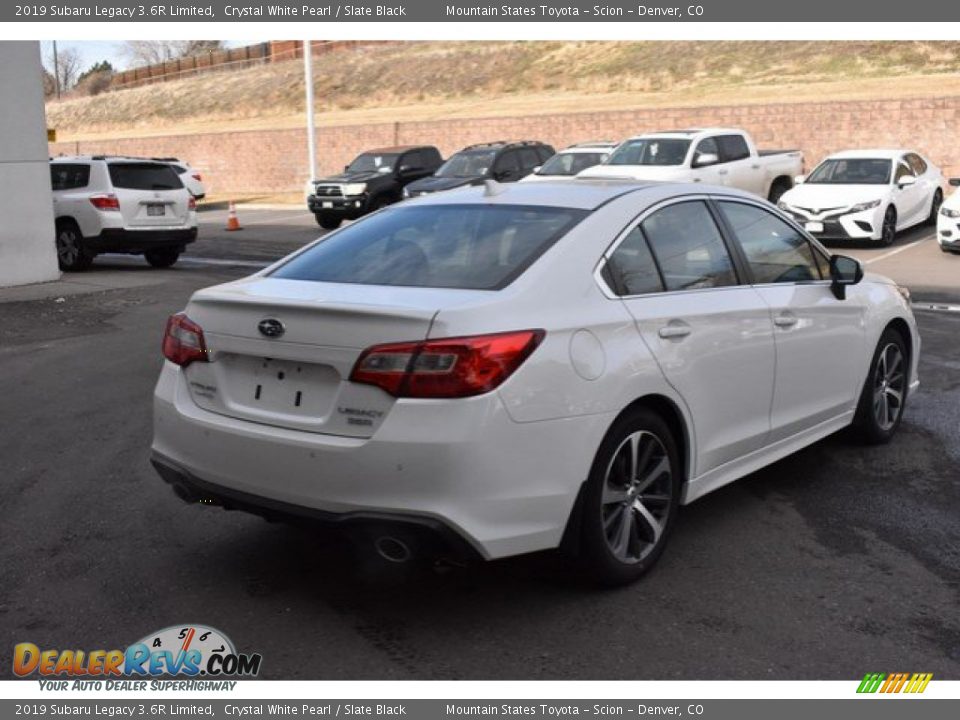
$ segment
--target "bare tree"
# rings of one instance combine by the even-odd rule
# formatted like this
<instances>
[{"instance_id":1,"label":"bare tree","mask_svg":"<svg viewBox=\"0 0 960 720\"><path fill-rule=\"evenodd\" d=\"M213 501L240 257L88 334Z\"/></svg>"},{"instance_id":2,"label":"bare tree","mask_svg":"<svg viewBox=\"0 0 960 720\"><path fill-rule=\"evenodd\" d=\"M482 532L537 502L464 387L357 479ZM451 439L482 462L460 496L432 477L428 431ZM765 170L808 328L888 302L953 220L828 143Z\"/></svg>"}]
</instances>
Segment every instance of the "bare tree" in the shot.
<instances>
[{"instance_id":1,"label":"bare tree","mask_svg":"<svg viewBox=\"0 0 960 720\"><path fill-rule=\"evenodd\" d=\"M79 52L74 48L60 46L55 53L52 45L47 52L45 65L48 72L53 75L55 83L59 83L60 92L66 92L74 86L78 78L81 68L81 60Z\"/></svg>"},{"instance_id":2,"label":"bare tree","mask_svg":"<svg viewBox=\"0 0 960 720\"><path fill-rule=\"evenodd\" d=\"M179 58L214 52L223 48L223 42L215 40L136 40L126 42L122 52L132 67L156 64Z\"/></svg>"}]
</instances>

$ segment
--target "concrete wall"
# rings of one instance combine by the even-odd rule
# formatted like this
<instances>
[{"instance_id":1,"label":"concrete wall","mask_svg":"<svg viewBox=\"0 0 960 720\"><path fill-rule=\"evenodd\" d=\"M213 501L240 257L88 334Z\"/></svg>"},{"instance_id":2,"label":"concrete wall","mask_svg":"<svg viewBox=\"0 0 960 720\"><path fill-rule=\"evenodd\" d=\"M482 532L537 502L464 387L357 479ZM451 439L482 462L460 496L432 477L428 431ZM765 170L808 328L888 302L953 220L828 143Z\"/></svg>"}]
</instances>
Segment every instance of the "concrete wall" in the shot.
<instances>
[{"instance_id":1,"label":"concrete wall","mask_svg":"<svg viewBox=\"0 0 960 720\"><path fill-rule=\"evenodd\" d=\"M808 171L827 154L843 149L894 146L911 147L926 154L947 173L960 176L960 97L941 97L839 102L720 106L693 108L664 108L522 116L371 124L320 128L317 134L320 173L338 171L363 149L392 144L423 143L436 144L446 156L467 144L501 139L540 139L559 147L580 141L595 139L620 139L645 131L716 125L741 127L751 131L761 148L798 148L804 151ZM52 154L82 152L182 157L203 172L211 195L294 192L302 190L307 174L305 130L263 130L54 144Z\"/></svg>"},{"instance_id":2,"label":"concrete wall","mask_svg":"<svg viewBox=\"0 0 960 720\"><path fill-rule=\"evenodd\" d=\"M60 275L56 260L54 240L54 222L47 151L46 128L39 42L4 42L0 43L0 287L56 280Z\"/></svg>"}]
</instances>

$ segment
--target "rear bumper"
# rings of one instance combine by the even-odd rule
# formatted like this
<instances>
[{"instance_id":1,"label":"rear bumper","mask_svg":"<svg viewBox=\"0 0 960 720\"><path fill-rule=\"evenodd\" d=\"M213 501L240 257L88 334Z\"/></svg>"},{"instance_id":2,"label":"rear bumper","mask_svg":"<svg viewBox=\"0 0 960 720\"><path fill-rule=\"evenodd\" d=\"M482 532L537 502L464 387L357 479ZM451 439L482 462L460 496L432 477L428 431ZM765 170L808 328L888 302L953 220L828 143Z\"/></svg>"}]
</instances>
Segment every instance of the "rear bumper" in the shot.
<instances>
[{"instance_id":1,"label":"rear bumper","mask_svg":"<svg viewBox=\"0 0 960 720\"><path fill-rule=\"evenodd\" d=\"M124 228L104 228L98 236L84 238L84 242L87 248L96 252L111 252L134 253L144 252L148 250L169 247L182 247L197 240L198 230L195 226L191 228L173 229L132 230Z\"/></svg>"},{"instance_id":2,"label":"rear bumper","mask_svg":"<svg viewBox=\"0 0 960 720\"><path fill-rule=\"evenodd\" d=\"M371 438L355 438L282 428L233 418L202 409L192 400L182 369L166 362L154 396L154 438L152 448L158 460L212 496L247 509L284 510L280 514L349 520L372 515L422 524L425 518L448 529L485 558L490 559L558 547L580 488L587 475L597 448L612 418L605 414L527 423L513 422L496 393L454 401L398 401Z\"/></svg>"}]
</instances>

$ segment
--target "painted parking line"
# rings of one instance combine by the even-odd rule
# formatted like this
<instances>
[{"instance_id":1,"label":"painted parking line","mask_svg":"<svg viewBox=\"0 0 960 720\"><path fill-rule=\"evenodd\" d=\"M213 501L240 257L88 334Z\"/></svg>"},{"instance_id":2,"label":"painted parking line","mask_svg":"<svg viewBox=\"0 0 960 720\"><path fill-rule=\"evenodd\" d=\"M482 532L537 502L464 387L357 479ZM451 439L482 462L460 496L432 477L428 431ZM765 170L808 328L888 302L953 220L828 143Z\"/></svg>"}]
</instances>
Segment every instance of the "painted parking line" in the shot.
<instances>
[{"instance_id":1,"label":"painted parking line","mask_svg":"<svg viewBox=\"0 0 960 720\"><path fill-rule=\"evenodd\" d=\"M944 303L923 303L913 302L911 307L915 310L919 310L937 312L943 312L960 314L960 305Z\"/></svg>"},{"instance_id":2,"label":"painted parking line","mask_svg":"<svg viewBox=\"0 0 960 720\"><path fill-rule=\"evenodd\" d=\"M247 267L259 269L267 267L277 261L271 261L267 262L236 259L194 257L188 256L184 256L179 259L179 263L186 263L195 265L216 266L232 266Z\"/></svg>"},{"instance_id":3,"label":"painted parking line","mask_svg":"<svg viewBox=\"0 0 960 720\"><path fill-rule=\"evenodd\" d=\"M930 240L934 239L934 235L927 236L929 237L922 238L890 251L865 261L864 264L869 265L886 259L911 249Z\"/></svg>"}]
</instances>

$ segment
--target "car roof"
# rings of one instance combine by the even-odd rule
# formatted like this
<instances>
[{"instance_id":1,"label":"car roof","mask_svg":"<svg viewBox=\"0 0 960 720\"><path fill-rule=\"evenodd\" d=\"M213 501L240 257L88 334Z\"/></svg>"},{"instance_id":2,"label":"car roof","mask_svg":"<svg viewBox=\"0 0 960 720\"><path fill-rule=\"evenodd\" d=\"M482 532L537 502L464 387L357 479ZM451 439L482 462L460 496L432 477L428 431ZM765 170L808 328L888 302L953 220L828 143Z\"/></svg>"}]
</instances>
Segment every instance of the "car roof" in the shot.
<instances>
[{"instance_id":1,"label":"car roof","mask_svg":"<svg viewBox=\"0 0 960 720\"><path fill-rule=\"evenodd\" d=\"M361 154L397 154L412 150L425 149L435 149L434 146L424 145L400 145L398 146L392 146L369 149L362 152Z\"/></svg>"},{"instance_id":2,"label":"car roof","mask_svg":"<svg viewBox=\"0 0 960 720\"><path fill-rule=\"evenodd\" d=\"M186 164L179 161L173 161L162 159L143 157L98 155L76 155L72 156L58 156L50 159L50 163L86 163L97 162L149 164L162 165L168 166L172 162L177 162L177 164Z\"/></svg>"},{"instance_id":3,"label":"car roof","mask_svg":"<svg viewBox=\"0 0 960 720\"><path fill-rule=\"evenodd\" d=\"M543 147L547 145L545 142L533 140L525 140L507 141L494 141L472 144L464 147L457 152L467 152L496 149L501 149L509 147Z\"/></svg>"},{"instance_id":4,"label":"car roof","mask_svg":"<svg viewBox=\"0 0 960 720\"><path fill-rule=\"evenodd\" d=\"M643 193L650 196L650 203L656 202L663 197L678 195L725 195L756 200L756 196L746 192L730 188L699 185L694 183L648 182L616 178L561 178L532 183L496 183L488 180L484 185L466 187L404 200L403 205L495 204L574 208L591 211L621 197L634 193Z\"/></svg>"},{"instance_id":5,"label":"car roof","mask_svg":"<svg viewBox=\"0 0 960 720\"><path fill-rule=\"evenodd\" d=\"M594 153L611 150L617 146L617 143L592 143L590 144L578 144L557 151L557 154Z\"/></svg>"},{"instance_id":6,"label":"car roof","mask_svg":"<svg viewBox=\"0 0 960 720\"><path fill-rule=\"evenodd\" d=\"M737 128L713 127L707 128L692 128L679 130L665 131L658 131L636 134L629 139L633 140L639 138L650 137L694 138L702 135L729 134L744 135L744 130Z\"/></svg>"},{"instance_id":7,"label":"car roof","mask_svg":"<svg viewBox=\"0 0 960 720\"><path fill-rule=\"evenodd\" d=\"M880 148L868 149L849 150L843 151L829 155L826 159L843 159L850 158L873 159L897 159L903 155L915 152L907 149Z\"/></svg>"}]
</instances>

